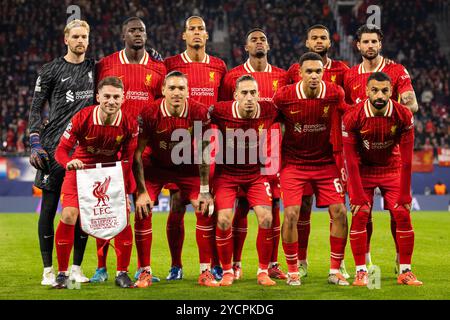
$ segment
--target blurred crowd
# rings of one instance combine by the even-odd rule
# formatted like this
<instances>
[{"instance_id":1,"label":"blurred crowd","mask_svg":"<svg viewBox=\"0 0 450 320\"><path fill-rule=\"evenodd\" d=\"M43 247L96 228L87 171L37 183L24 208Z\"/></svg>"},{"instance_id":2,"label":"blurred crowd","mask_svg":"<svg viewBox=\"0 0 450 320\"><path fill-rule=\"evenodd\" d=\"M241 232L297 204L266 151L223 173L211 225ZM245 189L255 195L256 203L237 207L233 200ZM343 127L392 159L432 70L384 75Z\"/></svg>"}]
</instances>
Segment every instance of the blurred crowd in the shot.
<instances>
[{"instance_id":1,"label":"blurred crowd","mask_svg":"<svg viewBox=\"0 0 450 320\"><path fill-rule=\"evenodd\" d=\"M340 39L333 14L326 0L317 1L243 0L172 1L154 0L149 3L142 0L123 1L119 0L84 0L76 3L81 9L81 17L91 24L90 46L87 56L99 59L122 48L121 23L129 16L139 16L146 22L148 37L148 46L155 47L164 58L178 53L185 48L181 36L185 19L191 15L201 15L205 19L211 40L214 36L214 30L222 29L227 20L230 58L224 57L230 69L248 59L244 49L245 34L250 28L261 27L267 31L271 47L270 62L279 67L287 69L305 50L305 31L309 26L319 23L326 25L330 29L333 45L329 56L340 60L339 45ZM65 54L66 48L63 42L63 31L68 15L65 11L72 1L55 2L48 0L35 1L15 0L3 1L0 10L0 63L0 153L24 153L28 152L27 120L38 69L45 63ZM419 111L416 116L416 148L449 147L450 120L449 113L449 65L439 48L436 27L430 20L428 15L436 1L396 1L377 1L382 7L381 22L385 37L383 43L383 55L405 65L410 73L419 103ZM376 1L366 1L360 0L352 10L340 13L347 34L351 37L359 26L366 22L366 7Z\"/></svg>"}]
</instances>

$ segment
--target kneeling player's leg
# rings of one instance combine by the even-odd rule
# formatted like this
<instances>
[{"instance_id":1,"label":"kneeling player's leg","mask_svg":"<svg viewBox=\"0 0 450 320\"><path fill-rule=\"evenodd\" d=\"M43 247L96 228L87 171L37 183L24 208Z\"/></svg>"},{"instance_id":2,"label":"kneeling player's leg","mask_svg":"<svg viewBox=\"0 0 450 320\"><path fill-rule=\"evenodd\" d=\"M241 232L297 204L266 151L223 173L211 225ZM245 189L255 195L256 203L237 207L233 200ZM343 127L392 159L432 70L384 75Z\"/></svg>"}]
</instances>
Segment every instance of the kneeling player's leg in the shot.
<instances>
[{"instance_id":1,"label":"kneeling player's leg","mask_svg":"<svg viewBox=\"0 0 450 320\"><path fill-rule=\"evenodd\" d=\"M232 208L228 208L224 209L219 209L216 230L216 243L219 257L222 267L224 271L224 274L229 273L233 274L232 265L232 258L233 246L231 225L232 219Z\"/></svg>"},{"instance_id":2,"label":"kneeling player's leg","mask_svg":"<svg viewBox=\"0 0 450 320\"><path fill-rule=\"evenodd\" d=\"M350 233L350 241L351 247L355 262L356 271L363 271L367 272L366 262L365 259L367 240L367 229L366 231L367 222L370 212L370 208L367 206L362 206L358 211L353 213L352 218Z\"/></svg>"},{"instance_id":3,"label":"kneeling player's leg","mask_svg":"<svg viewBox=\"0 0 450 320\"><path fill-rule=\"evenodd\" d=\"M408 269L411 270L411 260L413 252L414 244L414 233L411 221L410 213L407 209L402 206L396 208L391 210L397 225L396 233L397 241L399 248L400 274L404 272Z\"/></svg>"},{"instance_id":4,"label":"kneeling player's leg","mask_svg":"<svg viewBox=\"0 0 450 320\"><path fill-rule=\"evenodd\" d=\"M128 224L122 232L121 232L114 238L114 242L117 259L117 273L122 272L128 272L128 268L130 263L132 248L133 240L133 236L131 226Z\"/></svg>"},{"instance_id":5,"label":"kneeling player's leg","mask_svg":"<svg viewBox=\"0 0 450 320\"><path fill-rule=\"evenodd\" d=\"M390 223L391 233L394 240L396 252L396 262L399 263L399 246L396 235L397 224L393 213L390 209Z\"/></svg>"},{"instance_id":6,"label":"kneeling player's leg","mask_svg":"<svg viewBox=\"0 0 450 320\"><path fill-rule=\"evenodd\" d=\"M258 220L258 227L257 242L256 244L259 262L258 274L264 273L268 274L268 268L271 256L272 256L273 242L272 217L271 206L258 205L253 207Z\"/></svg>"},{"instance_id":7,"label":"kneeling player's leg","mask_svg":"<svg viewBox=\"0 0 450 320\"><path fill-rule=\"evenodd\" d=\"M247 231L248 223L247 216L250 210L248 200L244 197L238 197L235 211L232 224L233 242L233 263L240 266L243 247L247 235Z\"/></svg>"},{"instance_id":8,"label":"kneeling player's leg","mask_svg":"<svg viewBox=\"0 0 450 320\"><path fill-rule=\"evenodd\" d=\"M150 267L152 238L152 212L150 212L146 218L140 219L136 214L135 219L135 237L136 247L138 259L138 266L143 270L151 271Z\"/></svg>"},{"instance_id":9,"label":"kneeling player's leg","mask_svg":"<svg viewBox=\"0 0 450 320\"><path fill-rule=\"evenodd\" d=\"M171 190L170 206L170 210L167 222L166 232L172 261L170 266L174 267L175 266L181 268L182 266L182 249L184 241L185 234L184 221L184 217L186 210L186 206L182 203L181 194L179 190Z\"/></svg>"},{"instance_id":10,"label":"kneeling player's leg","mask_svg":"<svg viewBox=\"0 0 450 320\"><path fill-rule=\"evenodd\" d=\"M56 231L55 238L56 249L58 261L58 268L59 272L65 272L68 276L68 267L70 256L74 241L74 232L75 226L79 213L78 207L66 206L63 210L61 218ZM66 195L65 201L70 196ZM74 197L78 197L75 194Z\"/></svg>"},{"instance_id":11,"label":"kneeling player's leg","mask_svg":"<svg viewBox=\"0 0 450 320\"><path fill-rule=\"evenodd\" d=\"M344 258L345 251L345 247L347 239L348 228L347 221L347 211L344 204L339 203L337 204L333 204L329 206L329 210L330 216L332 220L332 227L330 233L331 260L330 265L330 273L339 273L341 262Z\"/></svg>"},{"instance_id":12,"label":"kneeling player's leg","mask_svg":"<svg viewBox=\"0 0 450 320\"><path fill-rule=\"evenodd\" d=\"M203 213L197 210L195 211L196 217L196 239L199 255L200 273L211 270L211 259L213 251L213 247L215 244L215 221L213 217L208 215L208 213L203 214ZM194 208L198 208L198 201L193 199L192 198L191 203Z\"/></svg>"},{"instance_id":13,"label":"kneeling player's leg","mask_svg":"<svg viewBox=\"0 0 450 320\"><path fill-rule=\"evenodd\" d=\"M289 274L298 273L298 266L297 262L298 258L298 236L296 227L299 215L300 209L300 205L296 206L289 206L285 207L284 212L284 218L281 231L282 240L282 244L286 259Z\"/></svg>"}]
</instances>

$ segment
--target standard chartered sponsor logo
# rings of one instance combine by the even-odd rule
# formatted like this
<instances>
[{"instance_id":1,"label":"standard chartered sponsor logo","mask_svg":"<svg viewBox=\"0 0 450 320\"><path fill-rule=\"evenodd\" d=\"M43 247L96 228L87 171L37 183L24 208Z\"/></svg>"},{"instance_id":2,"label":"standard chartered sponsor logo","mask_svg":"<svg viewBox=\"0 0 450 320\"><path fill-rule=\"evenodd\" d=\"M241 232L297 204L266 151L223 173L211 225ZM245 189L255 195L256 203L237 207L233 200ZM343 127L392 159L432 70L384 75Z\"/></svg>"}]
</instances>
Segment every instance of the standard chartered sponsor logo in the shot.
<instances>
[{"instance_id":1,"label":"standard chartered sponsor logo","mask_svg":"<svg viewBox=\"0 0 450 320\"><path fill-rule=\"evenodd\" d=\"M68 90L66 93L66 102L73 102L76 100L88 99L93 97L93 90L78 91L74 92L72 90Z\"/></svg>"},{"instance_id":2,"label":"standard chartered sponsor logo","mask_svg":"<svg viewBox=\"0 0 450 320\"><path fill-rule=\"evenodd\" d=\"M312 133L326 131L326 129L327 129L325 124L312 124L310 125L306 124L304 125L303 126L303 132L310 132Z\"/></svg>"},{"instance_id":3,"label":"standard chartered sponsor logo","mask_svg":"<svg viewBox=\"0 0 450 320\"><path fill-rule=\"evenodd\" d=\"M373 150L377 150L386 149L394 145L394 141L392 140L388 140L384 142L373 142L371 143L367 140L363 140L363 144L366 149L368 150L372 149Z\"/></svg>"},{"instance_id":4,"label":"standard chartered sponsor logo","mask_svg":"<svg viewBox=\"0 0 450 320\"><path fill-rule=\"evenodd\" d=\"M126 99L131 100L141 100L145 101L149 99L149 94L148 92L140 91L132 91L130 90L126 92Z\"/></svg>"},{"instance_id":5,"label":"standard chartered sponsor logo","mask_svg":"<svg viewBox=\"0 0 450 320\"><path fill-rule=\"evenodd\" d=\"M69 89L66 93L66 102L74 102L74 95L72 91L70 90Z\"/></svg>"},{"instance_id":6,"label":"standard chartered sponsor logo","mask_svg":"<svg viewBox=\"0 0 450 320\"><path fill-rule=\"evenodd\" d=\"M190 96L214 96L214 88L191 88L190 91Z\"/></svg>"}]
</instances>

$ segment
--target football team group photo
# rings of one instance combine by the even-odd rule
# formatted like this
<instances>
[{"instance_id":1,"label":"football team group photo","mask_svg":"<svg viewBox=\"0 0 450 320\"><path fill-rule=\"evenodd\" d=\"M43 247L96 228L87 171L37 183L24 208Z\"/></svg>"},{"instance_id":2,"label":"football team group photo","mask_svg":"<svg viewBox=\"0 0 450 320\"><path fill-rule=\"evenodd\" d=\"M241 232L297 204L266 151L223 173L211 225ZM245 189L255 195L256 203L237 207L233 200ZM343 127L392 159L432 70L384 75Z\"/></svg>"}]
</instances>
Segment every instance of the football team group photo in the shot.
<instances>
[{"instance_id":1,"label":"football team group photo","mask_svg":"<svg viewBox=\"0 0 450 320\"><path fill-rule=\"evenodd\" d=\"M446 188L450 182L450 75L449 1L262 1L220 0L170 3L163 1L86 1L52 4L8 0L4 8L3 58L0 118L0 223L2 250L0 299L222 299L226 300L315 299L450 299L448 286L450 231L450 198Z\"/></svg>"}]
</instances>

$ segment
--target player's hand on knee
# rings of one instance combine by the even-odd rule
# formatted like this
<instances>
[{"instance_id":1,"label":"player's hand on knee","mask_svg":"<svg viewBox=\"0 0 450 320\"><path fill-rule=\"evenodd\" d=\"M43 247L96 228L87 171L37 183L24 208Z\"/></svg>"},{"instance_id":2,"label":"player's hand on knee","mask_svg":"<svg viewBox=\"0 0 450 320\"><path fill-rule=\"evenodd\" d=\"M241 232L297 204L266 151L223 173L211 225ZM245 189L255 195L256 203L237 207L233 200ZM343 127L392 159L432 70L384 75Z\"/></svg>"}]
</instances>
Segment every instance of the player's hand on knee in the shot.
<instances>
[{"instance_id":1,"label":"player's hand on knee","mask_svg":"<svg viewBox=\"0 0 450 320\"><path fill-rule=\"evenodd\" d=\"M400 196L398 200L394 206L395 209L402 206L403 207L407 210L410 211L411 209L411 203L412 201L411 196Z\"/></svg>"},{"instance_id":2,"label":"player's hand on knee","mask_svg":"<svg viewBox=\"0 0 450 320\"><path fill-rule=\"evenodd\" d=\"M214 212L214 201L210 193L208 192L203 192L205 193L200 193L198 199L198 210L204 214L208 214L208 216L212 216Z\"/></svg>"},{"instance_id":3,"label":"player's hand on knee","mask_svg":"<svg viewBox=\"0 0 450 320\"><path fill-rule=\"evenodd\" d=\"M145 219L150 213L152 209L152 202L147 192L139 194L138 195L136 201L136 205L135 212L137 216L140 220Z\"/></svg>"},{"instance_id":4,"label":"player's hand on knee","mask_svg":"<svg viewBox=\"0 0 450 320\"><path fill-rule=\"evenodd\" d=\"M77 170L82 169L84 168L84 164L81 160L77 159L74 159L69 162L68 162L66 166L66 170Z\"/></svg>"},{"instance_id":5,"label":"player's hand on knee","mask_svg":"<svg viewBox=\"0 0 450 320\"><path fill-rule=\"evenodd\" d=\"M50 162L48 154L43 148L40 142L40 139L38 134L32 134L30 137L31 152L30 157L30 164L35 168L44 171L45 173L49 173L50 169L50 167L49 162Z\"/></svg>"}]
</instances>

